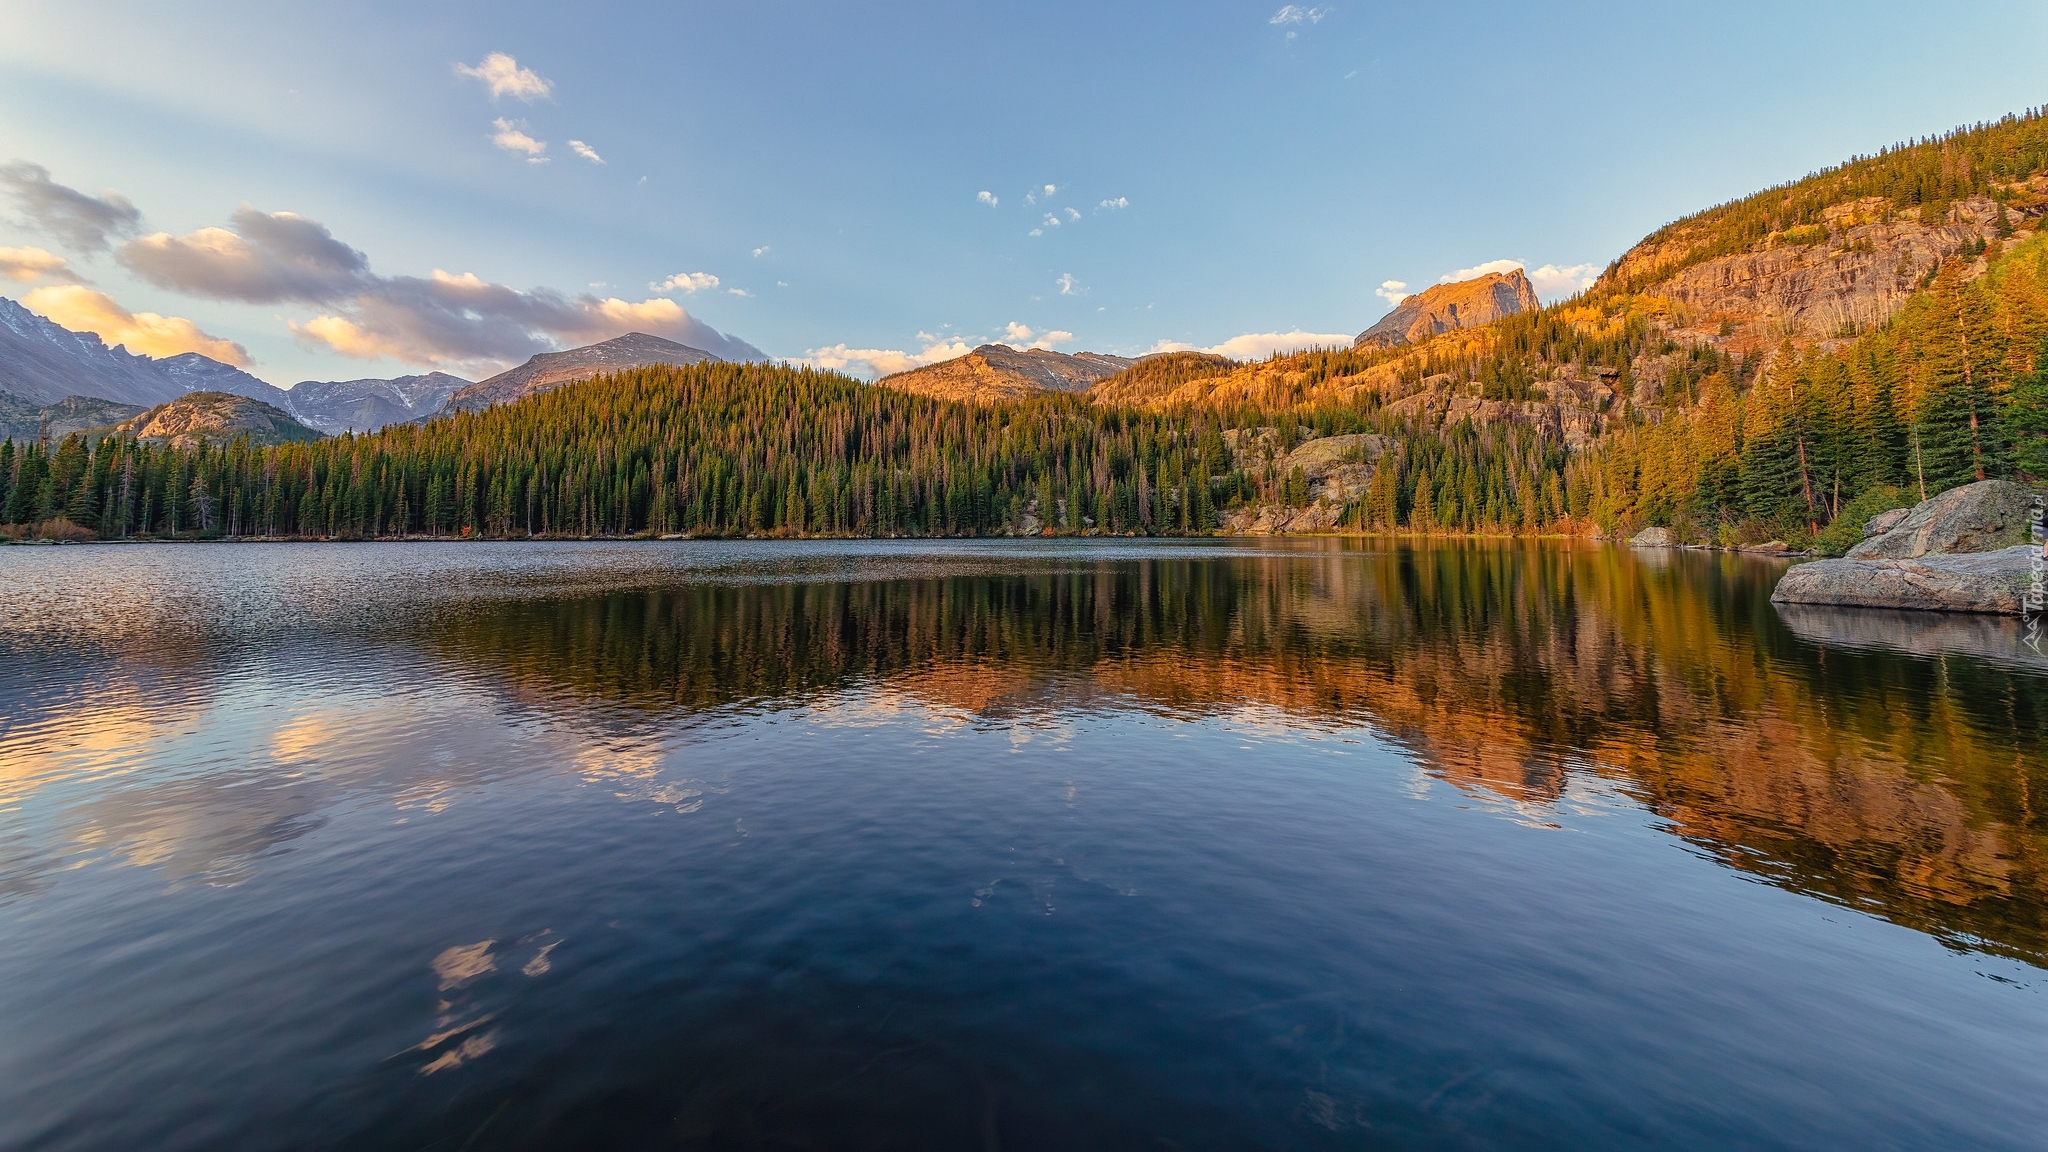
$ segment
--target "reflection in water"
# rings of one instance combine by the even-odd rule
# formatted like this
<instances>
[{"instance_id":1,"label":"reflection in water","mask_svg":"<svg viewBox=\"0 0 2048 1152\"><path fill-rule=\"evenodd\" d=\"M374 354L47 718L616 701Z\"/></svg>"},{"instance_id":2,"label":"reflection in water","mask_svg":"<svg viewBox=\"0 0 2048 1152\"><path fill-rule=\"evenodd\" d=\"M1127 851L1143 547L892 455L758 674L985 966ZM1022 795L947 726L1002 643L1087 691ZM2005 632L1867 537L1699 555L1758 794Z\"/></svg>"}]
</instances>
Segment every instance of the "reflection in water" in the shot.
<instances>
[{"instance_id":1,"label":"reflection in water","mask_svg":"<svg viewBox=\"0 0 2048 1152\"><path fill-rule=\"evenodd\" d=\"M0 549L0 748L0 1148L979 1146L989 1147L2031 1146L2048 1114L2039 972L2048 955L2041 815L2048 680L1993 629L1777 614L1767 600L1777 561L1541 544L1400 547L1292 541L1255 546L761 544Z\"/></svg>"},{"instance_id":2,"label":"reflection in water","mask_svg":"<svg viewBox=\"0 0 2048 1152\"><path fill-rule=\"evenodd\" d=\"M1579 773L1616 781L1718 860L1788 887L1842 901L1965 946L2048 959L2048 829L2030 797L2048 786L2043 681L2020 661L1912 659L1859 644L1817 645L1786 635L1767 600L1779 566L1742 557L1685 553L1645 563L1628 552L1477 545L1100 564L1000 578L978 574L845 584L721 584L504 603L428 633L433 649L532 708L608 718L610 736L576 758L591 776L654 779L663 749L635 732L635 718L822 703L836 690L866 682L937 712L1003 725L1131 704L1179 715L1223 715L1252 705L1281 711L1291 724L1374 725L1411 745L1432 773L1477 795L1539 805L1557 802Z\"/></svg>"}]
</instances>

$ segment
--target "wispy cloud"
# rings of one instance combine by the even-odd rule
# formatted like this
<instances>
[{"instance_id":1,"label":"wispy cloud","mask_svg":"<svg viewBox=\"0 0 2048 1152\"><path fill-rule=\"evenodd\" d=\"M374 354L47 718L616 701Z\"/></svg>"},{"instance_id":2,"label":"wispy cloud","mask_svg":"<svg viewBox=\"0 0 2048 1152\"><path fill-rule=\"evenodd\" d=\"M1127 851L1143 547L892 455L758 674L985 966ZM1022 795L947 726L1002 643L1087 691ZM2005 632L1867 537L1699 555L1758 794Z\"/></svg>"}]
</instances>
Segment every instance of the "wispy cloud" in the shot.
<instances>
[{"instance_id":1,"label":"wispy cloud","mask_svg":"<svg viewBox=\"0 0 2048 1152\"><path fill-rule=\"evenodd\" d=\"M1098 205L1098 210L1121 210L1129 207L1129 200L1125 197L1120 196L1115 198L1101 200Z\"/></svg>"},{"instance_id":2,"label":"wispy cloud","mask_svg":"<svg viewBox=\"0 0 2048 1152\"><path fill-rule=\"evenodd\" d=\"M721 282L719 277L713 274L700 272L678 272L661 281L649 284L649 289L656 292L673 291L692 293L717 288Z\"/></svg>"},{"instance_id":3,"label":"wispy cloud","mask_svg":"<svg viewBox=\"0 0 2048 1152\"><path fill-rule=\"evenodd\" d=\"M754 248L750 251L753 258L758 258L770 251L770 247L766 245L762 245Z\"/></svg>"},{"instance_id":4,"label":"wispy cloud","mask_svg":"<svg viewBox=\"0 0 2048 1152\"><path fill-rule=\"evenodd\" d=\"M1386 300L1391 305L1397 306L1410 294L1406 291L1408 284L1403 281L1390 279L1383 282L1379 288L1375 289L1374 294Z\"/></svg>"},{"instance_id":5,"label":"wispy cloud","mask_svg":"<svg viewBox=\"0 0 2048 1152\"><path fill-rule=\"evenodd\" d=\"M976 199L977 203L993 207L999 205L999 197L991 191L985 190L977 192Z\"/></svg>"},{"instance_id":6,"label":"wispy cloud","mask_svg":"<svg viewBox=\"0 0 2048 1152\"><path fill-rule=\"evenodd\" d=\"M489 138L494 145L504 151L523 155L529 163L544 164L549 161L545 155L547 144L533 137L525 131L526 125L524 121L513 121L498 117L493 123L497 131Z\"/></svg>"},{"instance_id":7,"label":"wispy cloud","mask_svg":"<svg viewBox=\"0 0 2048 1152\"><path fill-rule=\"evenodd\" d=\"M743 298L750 298L754 295L746 289L736 287L726 289L726 294Z\"/></svg>"},{"instance_id":8,"label":"wispy cloud","mask_svg":"<svg viewBox=\"0 0 2048 1152\"><path fill-rule=\"evenodd\" d=\"M605 161L592 147L583 141L576 139L569 139L567 143L571 151L578 156L594 164L604 165Z\"/></svg>"},{"instance_id":9,"label":"wispy cloud","mask_svg":"<svg viewBox=\"0 0 2048 1152\"><path fill-rule=\"evenodd\" d=\"M486 84L492 99L509 95L527 103L550 96L553 84L530 69L521 67L512 55L500 52L489 53L478 65L455 64L456 75L479 80Z\"/></svg>"},{"instance_id":10,"label":"wispy cloud","mask_svg":"<svg viewBox=\"0 0 2048 1152\"><path fill-rule=\"evenodd\" d=\"M1079 211L1071 207L1065 207L1064 211L1070 221L1079 221L1082 215Z\"/></svg>"},{"instance_id":11,"label":"wispy cloud","mask_svg":"<svg viewBox=\"0 0 2048 1152\"><path fill-rule=\"evenodd\" d=\"M1269 24L1283 26L1288 25L1317 24L1333 10L1328 7L1307 7L1290 4L1279 8L1269 20Z\"/></svg>"},{"instance_id":12,"label":"wispy cloud","mask_svg":"<svg viewBox=\"0 0 2048 1152\"><path fill-rule=\"evenodd\" d=\"M1085 295L1088 290L1085 286L1080 285L1071 273L1062 273L1056 280L1060 296L1074 296Z\"/></svg>"},{"instance_id":13,"label":"wispy cloud","mask_svg":"<svg viewBox=\"0 0 2048 1152\"><path fill-rule=\"evenodd\" d=\"M53 181L47 168L24 161L15 161L0 167L0 186L4 186L30 226L59 239L78 251L93 252L105 250L113 237L132 234L141 224L142 214L125 195L109 190L96 197Z\"/></svg>"},{"instance_id":14,"label":"wispy cloud","mask_svg":"<svg viewBox=\"0 0 2048 1152\"><path fill-rule=\"evenodd\" d=\"M0 278L23 283L46 277L57 279L76 279L66 268L67 261L62 257L37 247L0 247Z\"/></svg>"},{"instance_id":15,"label":"wispy cloud","mask_svg":"<svg viewBox=\"0 0 2048 1152\"><path fill-rule=\"evenodd\" d=\"M1278 353L1298 351L1311 348L1349 347L1354 337L1350 334L1312 333L1297 329L1283 333L1251 333L1238 335L1213 346L1199 347L1182 342L1161 340L1149 352L1199 351L1239 360L1257 360Z\"/></svg>"},{"instance_id":16,"label":"wispy cloud","mask_svg":"<svg viewBox=\"0 0 2048 1152\"><path fill-rule=\"evenodd\" d=\"M251 363L249 355L239 343L204 332L190 320L148 312L130 312L106 294L75 285L56 285L36 289L23 296L21 305L60 326L77 331L94 332L110 345L124 345L135 354L158 357L194 352L231 365L246 367Z\"/></svg>"}]
</instances>

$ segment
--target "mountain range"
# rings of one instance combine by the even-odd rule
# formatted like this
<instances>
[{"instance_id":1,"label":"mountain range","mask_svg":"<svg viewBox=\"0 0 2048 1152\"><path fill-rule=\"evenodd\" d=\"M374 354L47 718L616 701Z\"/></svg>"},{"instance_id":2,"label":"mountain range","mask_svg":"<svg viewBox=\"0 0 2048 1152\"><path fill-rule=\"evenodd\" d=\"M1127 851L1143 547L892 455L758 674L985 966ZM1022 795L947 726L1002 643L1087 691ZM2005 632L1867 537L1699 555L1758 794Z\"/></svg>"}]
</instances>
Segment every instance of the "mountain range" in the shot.
<instances>
[{"instance_id":1,"label":"mountain range","mask_svg":"<svg viewBox=\"0 0 2048 1152\"><path fill-rule=\"evenodd\" d=\"M636 331L593 345L558 352L537 354L520 366L454 391L439 410L450 412L479 410L496 404L508 403L570 381L630 368L657 365L686 365L705 362L723 362L723 358L706 351Z\"/></svg>"},{"instance_id":2,"label":"mountain range","mask_svg":"<svg viewBox=\"0 0 2048 1152\"><path fill-rule=\"evenodd\" d=\"M1135 359L1090 352L1064 354L1045 349L1017 349L1001 344L984 344L964 356L883 377L878 385L942 399L987 403L1040 391L1084 392L1097 382L1135 365Z\"/></svg>"},{"instance_id":3,"label":"mountain range","mask_svg":"<svg viewBox=\"0 0 2048 1152\"><path fill-rule=\"evenodd\" d=\"M477 383L439 371L417 375L332 381L303 381L287 389L274 386L238 368L192 352L157 359L109 346L94 333L68 330L0 296L0 438L29 439L45 427L57 439L74 431L111 427L192 393L220 393L249 398L320 434L367 433L386 426L508 402L571 380L626 368L660 364L684 365L722 359L708 351L635 332L583 348L535 355L522 365ZM192 414L223 411L218 402L194 406Z\"/></svg>"}]
</instances>

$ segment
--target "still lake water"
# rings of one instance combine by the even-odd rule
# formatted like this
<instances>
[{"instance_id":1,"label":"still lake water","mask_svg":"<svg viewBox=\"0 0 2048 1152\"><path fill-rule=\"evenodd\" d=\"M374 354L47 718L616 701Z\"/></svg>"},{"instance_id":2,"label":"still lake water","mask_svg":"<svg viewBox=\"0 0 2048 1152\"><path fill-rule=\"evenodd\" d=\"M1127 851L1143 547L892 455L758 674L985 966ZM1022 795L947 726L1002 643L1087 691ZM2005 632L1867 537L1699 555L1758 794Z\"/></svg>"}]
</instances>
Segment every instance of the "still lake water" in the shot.
<instances>
[{"instance_id":1,"label":"still lake water","mask_svg":"<svg viewBox=\"0 0 2048 1152\"><path fill-rule=\"evenodd\" d=\"M175 546L0 549L0 1148L51 1149L1802 1147L2041 1149L2048 1125L2048 673L2007 622L1772 610L1777 561L1553 544L1420 547L1317 540L1253 545L774 543Z\"/></svg>"}]
</instances>

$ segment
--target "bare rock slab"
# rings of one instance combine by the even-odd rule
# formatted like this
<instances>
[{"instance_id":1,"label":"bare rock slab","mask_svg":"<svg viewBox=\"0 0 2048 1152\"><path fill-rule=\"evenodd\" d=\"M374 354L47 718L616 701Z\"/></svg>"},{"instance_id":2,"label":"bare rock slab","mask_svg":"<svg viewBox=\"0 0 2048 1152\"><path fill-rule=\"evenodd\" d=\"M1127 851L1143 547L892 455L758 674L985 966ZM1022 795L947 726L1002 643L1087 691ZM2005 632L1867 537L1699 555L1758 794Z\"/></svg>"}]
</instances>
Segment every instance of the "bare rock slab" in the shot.
<instances>
[{"instance_id":1,"label":"bare rock slab","mask_svg":"<svg viewBox=\"0 0 2048 1152\"><path fill-rule=\"evenodd\" d=\"M1832 559L1800 564L1788 569L1771 596L1774 603L2020 615L2027 605L2043 555L2037 546L2021 545L1996 551L1889 559Z\"/></svg>"}]
</instances>

